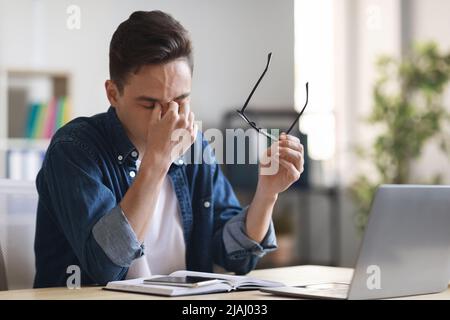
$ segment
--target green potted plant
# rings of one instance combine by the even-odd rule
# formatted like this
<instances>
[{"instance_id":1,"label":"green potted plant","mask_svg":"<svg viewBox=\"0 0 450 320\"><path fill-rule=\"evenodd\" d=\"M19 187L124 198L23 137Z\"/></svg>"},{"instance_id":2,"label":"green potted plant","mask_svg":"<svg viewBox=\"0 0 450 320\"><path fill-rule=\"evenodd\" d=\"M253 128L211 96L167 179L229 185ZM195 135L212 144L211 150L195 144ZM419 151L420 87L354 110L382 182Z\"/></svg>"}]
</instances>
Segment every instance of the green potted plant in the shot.
<instances>
[{"instance_id":1,"label":"green potted plant","mask_svg":"<svg viewBox=\"0 0 450 320\"><path fill-rule=\"evenodd\" d=\"M444 125L449 123L450 115L443 105L442 97L450 78L450 53L441 53L436 44L431 42L414 46L410 53L401 59L385 56L380 57L377 62L378 76L373 89L374 104L370 116L367 120L369 124L375 126L380 130L369 150L360 148L356 151L364 160L369 160L374 169L375 175L360 174L350 188L351 193L357 208L356 225L361 231L365 227L371 204L377 186L386 183L400 184L413 183L439 183L441 179L439 172L433 177L421 177L421 181L413 181L411 173L412 162L420 157L425 144L431 141L437 141L442 151L448 154L450 149L449 137L445 134Z\"/></svg>"}]
</instances>

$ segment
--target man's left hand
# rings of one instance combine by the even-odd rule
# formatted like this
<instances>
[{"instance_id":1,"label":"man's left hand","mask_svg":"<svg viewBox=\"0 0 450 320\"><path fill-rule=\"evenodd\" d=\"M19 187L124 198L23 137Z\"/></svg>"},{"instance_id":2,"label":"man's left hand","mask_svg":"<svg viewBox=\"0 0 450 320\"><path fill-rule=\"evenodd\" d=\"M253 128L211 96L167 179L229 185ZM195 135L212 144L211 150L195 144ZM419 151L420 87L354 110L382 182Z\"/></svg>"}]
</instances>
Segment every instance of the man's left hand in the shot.
<instances>
[{"instance_id":1,"label":"man's left hand","mask_svg":"<svg viewBox=\"0 0 450 320\"><path fill-rule=\"evenodd\" d=\"M301 174L304 170L304 149L298 138L293 136L282 133L279 140L266 150L266 154L270 160L270 162L266 164L261 164L258 187L266 196L275 196L289 188L292 184L300 178ZM272 170L265 170L270 166L274 166L278 169L273 172L269 172ZM273 163L274 161L278 163Z\"/></svg>"}]
</instances>

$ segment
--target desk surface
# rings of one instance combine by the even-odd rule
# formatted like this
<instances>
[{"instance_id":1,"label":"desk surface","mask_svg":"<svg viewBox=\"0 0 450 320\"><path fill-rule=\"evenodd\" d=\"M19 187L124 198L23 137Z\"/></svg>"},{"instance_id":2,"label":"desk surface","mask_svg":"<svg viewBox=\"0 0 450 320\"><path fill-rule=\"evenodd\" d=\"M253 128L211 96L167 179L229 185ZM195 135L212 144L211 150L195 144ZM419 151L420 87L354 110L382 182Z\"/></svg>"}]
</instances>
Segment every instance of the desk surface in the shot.
<instances>
[{"instance_id":1,"label":"desk surface","mask_svg":"<svg viewBox=\"0 0 450 320\"><path fill-rule=\"evenodd\" d=\"M128 300L129 299L149 300L164 299L187 299L234 300L247 299L252 300L275 299L288 299L285 297L280 297L256 291L238 291L227 293L222 293L203 295L179 297L171 297L171 298L149 295L126 293L102 290L102 287L83 287L79 289L56 288L38 289L14 290L0 292L0 300L5 299L105 299L109 300L120 299ZM248 275L263 279L283 282L287 285L301 285L322 282L350 282L352 274L352 269L320 266L296 266L292 267L255 270ZM409 297L406 299L450 299L450 288L442 293Z\"/></svg>"}]
</instances>

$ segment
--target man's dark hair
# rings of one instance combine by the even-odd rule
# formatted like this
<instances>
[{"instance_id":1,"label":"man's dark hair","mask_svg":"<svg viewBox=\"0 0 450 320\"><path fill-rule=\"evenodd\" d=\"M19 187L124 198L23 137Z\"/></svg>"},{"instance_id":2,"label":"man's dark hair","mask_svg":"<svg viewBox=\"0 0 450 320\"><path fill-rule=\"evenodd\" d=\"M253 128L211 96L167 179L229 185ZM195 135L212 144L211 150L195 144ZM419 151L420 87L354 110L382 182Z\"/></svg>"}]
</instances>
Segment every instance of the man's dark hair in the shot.
<instances>
[{"instance_id":1,"label":"man's dark hair","mask_svg":"<svg viewBox=\"0 0 450 320\"><path fill-rule=\"evenodd\" d=\"M110 78L117 86L121 94L129 73L137 73L142 66L152 64L164 64L179 58L186 58L192 73L193 65L192 46L190 36L187 30L176 20L171 16L161 11L136 11L130 15L128 19L120 24L111 39L109 57Z\"/></svg>"}]
</instances>

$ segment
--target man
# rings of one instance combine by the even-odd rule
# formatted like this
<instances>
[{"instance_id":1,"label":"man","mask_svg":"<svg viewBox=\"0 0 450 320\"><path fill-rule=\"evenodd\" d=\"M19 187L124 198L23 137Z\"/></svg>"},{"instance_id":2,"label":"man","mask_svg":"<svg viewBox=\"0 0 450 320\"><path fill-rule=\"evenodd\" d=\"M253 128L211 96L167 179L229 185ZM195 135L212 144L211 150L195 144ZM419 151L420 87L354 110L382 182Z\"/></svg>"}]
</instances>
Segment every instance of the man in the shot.
<instances>
[{"instance_id":1,"label":"man","mask_svg":"<svg viewBox=\"0 0 450 320\"><path fill-rule=\"evenodd\" d=\"M185 269L211 272L215 264L238 274L245 274L254 268L259 258L266 252L277 248L271 217L277 196L299 178L303 168L303 147L296 137L282 135L276 145L280 168L274 175L261 175L253 201L247 209L241 207L229 183L216 162L187 164L177 160L177 155L185 153L194 141L205 147L207 143L197 131L193 113L189 106L193 65L191 41L187 31L172 17L160 11L144 12L135 12L117 28L110 43L110 79L104 85L111 106L107 112L88 118L77 118L58 130L50 144L36 182L39 195L35 244L36 268L35 287L65 286L69 266L80 266L82 284L105 284L110 281L156 274L166 274L179 269ZM174 130L182 130L187 134L189 142L183 144L171 138Z\"/></svg>"}]
</instances>

